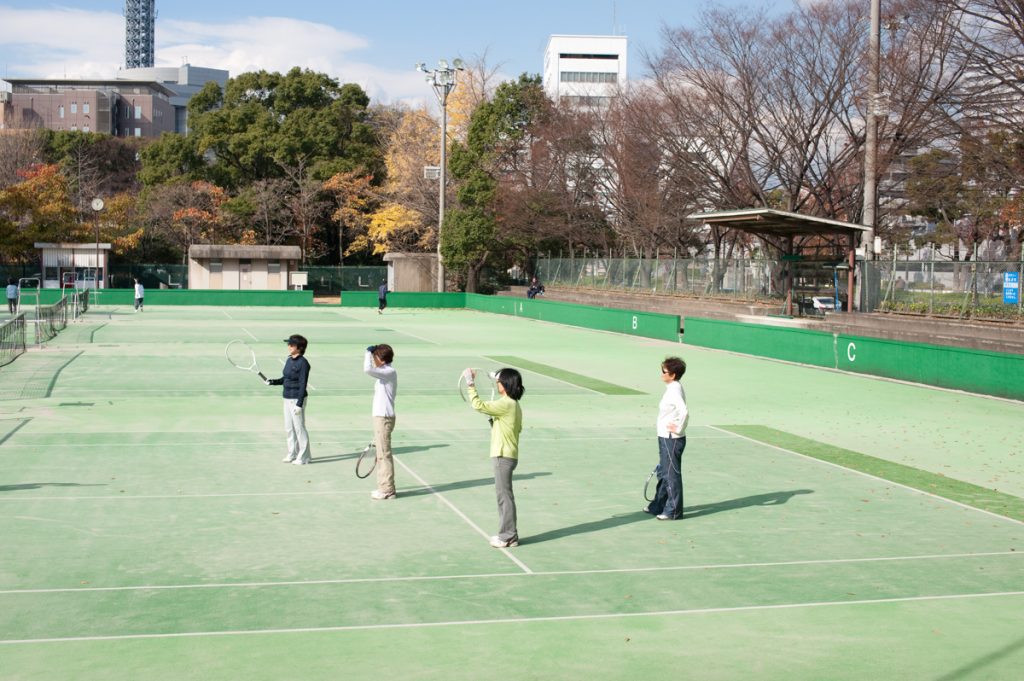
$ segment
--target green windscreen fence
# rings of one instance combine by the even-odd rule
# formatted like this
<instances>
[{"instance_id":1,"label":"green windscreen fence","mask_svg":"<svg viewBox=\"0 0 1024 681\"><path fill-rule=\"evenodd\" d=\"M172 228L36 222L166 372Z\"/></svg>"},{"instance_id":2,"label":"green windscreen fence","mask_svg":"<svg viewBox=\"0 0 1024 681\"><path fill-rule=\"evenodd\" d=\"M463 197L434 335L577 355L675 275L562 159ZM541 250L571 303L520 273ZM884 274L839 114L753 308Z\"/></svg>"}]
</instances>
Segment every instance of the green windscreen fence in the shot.
<instances>
[{"instance_id":1,"label":"green windscreen fence","mask_svg":"<svg viewBox=\"0 0 1024 681\"><path fill-rule=\"evenodd\" d=\"M1024 399L1024 355L994 352L964 348L905 342L800 329L687 317L683 339L686 344L817 366L1014 399Z\"/></svg>"},{"instance_id":2,"label":"green windscreen fence","mask_svg":"<svg viewBox=\"0 0 1024 681\"><path fill-rule=\"evenodd\" d=\"M395 292L387 295L388 307L427 308L465 308L489 313L509 315L579 327L674 341L679 340L680 316L671 315L521 298L458 293L407 293ZM348 307L377 307L378 299L376 292L342 292L340 305Z\"/></svg>"},{"instance_id":3,"label":"green windscreen fence","mask_svg":"<svg viewBox=\"0 0 1024 681\"><path fill-rule=\"evenodd\" d=\"M288 307L313 305L313 291L249 290L199 290L177 289L154 289L145 291L144 300L146 306L277 306ZM94 305L134 305L134 289L101 289L97 292L91 292L92 296L90 302ZM63 295L60 289L43 289L40 293L40 304L51 305L61 300Z\"/></svg>"}]
</instances>

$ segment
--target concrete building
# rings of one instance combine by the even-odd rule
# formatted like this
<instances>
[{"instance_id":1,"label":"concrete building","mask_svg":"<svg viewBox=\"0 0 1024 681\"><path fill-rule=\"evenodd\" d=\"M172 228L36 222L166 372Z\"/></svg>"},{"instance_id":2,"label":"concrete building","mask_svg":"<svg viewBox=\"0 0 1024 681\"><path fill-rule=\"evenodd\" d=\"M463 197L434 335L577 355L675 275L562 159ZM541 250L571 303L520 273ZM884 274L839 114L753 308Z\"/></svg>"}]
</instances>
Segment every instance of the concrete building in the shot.
<instances>
[{"instance_id":1,"label":"concrete building","mask_svg":"<svg viewBox=\"0 0 1024 681\"><path fill-rule=\"evenodd\" d=\"M580 107L604 107L627 81L628 38L622 36L551 35L544 56L543 86L551 99L559 104Z\"/></svg>"},{"instance_id":2,"label":"concrete building","mask_svg":"<svg viewBox=\"0 0 1024 681\"><path fill-rule=\"evenodd\" d=\"M408 292L427 292L436 290L437 272L437 255L433 253L403 253L394 252L385 254L384 259L387 266L387 282L389 291ZM371 282L371 288L376 289L381 282Z\"/></svg>"},{"instance_id":3,"label":"concrete building","mask_svg":"<svg viewBox=\"0 0 1024 681\"><path fill-rule=\"evenodd\" d=\"M210 81L217 82L223 89L229 76L228 71L194 67L187 64L176 68L131 69L122 71L112 80L7 79L12 88L10 92L0 92L0 129L37 128L103 133L121 137L154 138L165 132L188 133L187 108L188 100Z\"/></svg>"},{"instance_id":4,"label":"concrete building","mask_svg":"<svg viewBox=\"0 0 1024 681\"><path fill-rule=\"evenodd\" d=\"M40 128L101 133L122 137L158 137L162 132L174 132L175 112L170 100L176 93L159 83L124 80L47 80L9 79L12 91L0 95L0 128Z\"/></svg>"},{"instance_id":5,"label":"concrete building","mask_svg":"<svg viewBox=\"0 0 1024 681\"><path fill-rule=\"evenodd\" d=\"M302 250L297 246L194 245L189 248L189 261L188 280L190 289L241 290L288 290L290 286L300 286L306 284L305 272L297 272Z\"/></svg>"},{"instance_id":6,"label":"concrete building","mask_svg":"<svg viewBox=\"0 0 1024 681\"><path fill-rule=\"evenodd\" d=\"M222 90L225 88L230 75L227 70L199 67L187 64L177 67L133 68L119 71L115 78L119 80L128 80L158 83L172 92L169 102L174 110L174 131L183 135L188 133L187 107L189 100L209 82L216 82Z\"/></svg>"},{"instance_id":7,"label":"concrete building","mask_svg":"<svg viewBox=\"0 0 1024 681\"><path fill-rule=\"evenodd\" d=\"M76 288L96 288L98 282L99 288L106 288L106 275L111 244L102 242L98 243L34 243L35 248L40 250L43 280L41 287L51 289L61 288L62 282L74 281Z\"/></svg>"}]
</instances>

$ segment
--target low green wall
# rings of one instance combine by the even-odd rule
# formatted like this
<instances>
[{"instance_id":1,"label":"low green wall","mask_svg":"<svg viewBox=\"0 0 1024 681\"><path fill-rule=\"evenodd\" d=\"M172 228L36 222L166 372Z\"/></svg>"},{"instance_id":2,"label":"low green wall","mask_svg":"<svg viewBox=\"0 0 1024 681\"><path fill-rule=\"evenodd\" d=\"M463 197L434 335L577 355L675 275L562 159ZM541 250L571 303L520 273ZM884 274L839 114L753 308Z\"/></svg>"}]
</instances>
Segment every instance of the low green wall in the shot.
<instances>
[{"instance_id":1,"label":"low green wall","mask_svg":"<svg viewBox=\"0 0 1024 681\"><path fill-rule=\"evenodd\" d=\"M679 339L680 316L616 309L515 297L457 293L407 293L395 292L388 294L388 307L425 308L465 308L489 313L510 315L586 328L675 341ZM341 305L347 307L378 307L377 292L353 292L342 292Z\"/></svg>"},{"instance_id":2,"label":"low green wall","mask_svg":"<svg viewBox=\"0 0 1024 681\"><path fill-rule=\"evenodd\" d=\"M512 315L567 325L672 341L679 341L680 319L679 315L671 315L592 306L561 302L503 296L487 296L475 294L466 294L466 308L492 313Z\"/></svg>"},{"instance_id":3,"label":"low green wall","mask_svg":"<svg viewBox=\"0 0 1024 681\"><path fill-rule=\"evenodd\" d=\"M862 337L808 330L686 317L683 343L817 366L1014 399L1024 399L1024 355Z\"/></svg>"},{"instance_id":4,"label":"low green wall","mask_svg":"<svg viewBox=\"0 0 1024 681\"><path fill-rule=\"evenodd\" d=\"M151 289L145 292L145 306L277 306L288 307L313 305L313 291L220 290ZM97 297L94 292L90 292L90 304L109 305L134 305L134 289L101 289ZM44 289L41 293L41 304L46 305L55 303L61 298L60 289ZM32 304L31 298L23 299L23 304Z\"/></svg>"}]
</instances>

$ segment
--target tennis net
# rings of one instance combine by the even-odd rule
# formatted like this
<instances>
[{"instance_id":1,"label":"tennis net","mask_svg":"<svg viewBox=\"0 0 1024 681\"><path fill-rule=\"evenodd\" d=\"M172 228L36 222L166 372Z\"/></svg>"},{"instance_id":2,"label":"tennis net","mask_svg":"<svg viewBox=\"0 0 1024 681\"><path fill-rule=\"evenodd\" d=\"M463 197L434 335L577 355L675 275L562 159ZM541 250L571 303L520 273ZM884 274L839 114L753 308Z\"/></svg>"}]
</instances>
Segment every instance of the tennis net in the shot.
<instances>
[{"instance_id":1,"label":"tennis net","mask_svg":"<svg viewBox=\"0 0 1024 681\"><path fill-rule=\"evenodd\" d=\"M68 298L63 298L55 304L38 308L38 313L36 321L36 344L52 340L67 324L67 308Z\"/></svg>"},{"instance_id":2,"label":"tennis net","mask_svg":"<svg viewBox=\"0 0 1024 681\"><path fill-rule=\"evenodd\" d=\"M0 367L9 364L26 351L26 325L24 315L20 314L0 326Z\"/></svg>"}]
</instances>

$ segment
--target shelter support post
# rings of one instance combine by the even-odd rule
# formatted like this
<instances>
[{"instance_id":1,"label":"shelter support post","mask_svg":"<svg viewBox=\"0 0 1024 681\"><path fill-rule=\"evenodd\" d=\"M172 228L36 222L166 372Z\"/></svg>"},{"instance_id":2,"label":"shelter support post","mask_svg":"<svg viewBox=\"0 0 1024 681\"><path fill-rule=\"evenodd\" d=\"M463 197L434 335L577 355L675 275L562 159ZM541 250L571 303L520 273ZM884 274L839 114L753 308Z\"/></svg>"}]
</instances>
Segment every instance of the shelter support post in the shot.
<instances>
[{"instance_id":1,"label":"shelter support post","mask_svg":"<svg viewBox=\"0 0 1024 681\"><path fill-rule=\"evenodd\" d=\"M788 236L786 240L786 258L783 259L787 263L786 272L787 270L786 285L786 314L792 317L793 313L794 262L792 258L794 251L794 237Z\"/></svg>"},{"instance_id":2,"label":"shelter support post","mask_svg":"<svg viewBox=\"0 0 1024 681\"><path fill-rule=\"evenodd\" d=\"M848 268L847 275L847 301L846 312L852 313L854 309L855 281L856 251L856 234L851 232L849 236Z\"/></svg>"}]
</instances>

